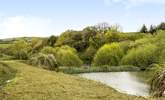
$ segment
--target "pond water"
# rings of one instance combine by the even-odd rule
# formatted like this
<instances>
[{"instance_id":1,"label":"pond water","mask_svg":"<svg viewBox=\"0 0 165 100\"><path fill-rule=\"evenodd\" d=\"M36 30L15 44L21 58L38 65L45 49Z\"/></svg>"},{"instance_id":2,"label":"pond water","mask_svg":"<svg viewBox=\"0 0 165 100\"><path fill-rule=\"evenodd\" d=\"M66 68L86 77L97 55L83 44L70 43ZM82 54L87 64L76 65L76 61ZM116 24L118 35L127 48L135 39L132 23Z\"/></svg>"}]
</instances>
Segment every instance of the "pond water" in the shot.
<instances>
[{"instance_id":1,"label":"pond water","mask_svg":"<svg viewBox=\"0 0 165 100\"><path fill-rule=\"evenodd\" d=\"M111 87L122 93L126 93L132 95L141 96L145 97L149 96L149 85L148 85L145 77L149 74L141 72L140 72L110 72L106 73L90 73L80 74L80 76L85 78L93 80L98 81Z\"/></svg>"}]
</instances>

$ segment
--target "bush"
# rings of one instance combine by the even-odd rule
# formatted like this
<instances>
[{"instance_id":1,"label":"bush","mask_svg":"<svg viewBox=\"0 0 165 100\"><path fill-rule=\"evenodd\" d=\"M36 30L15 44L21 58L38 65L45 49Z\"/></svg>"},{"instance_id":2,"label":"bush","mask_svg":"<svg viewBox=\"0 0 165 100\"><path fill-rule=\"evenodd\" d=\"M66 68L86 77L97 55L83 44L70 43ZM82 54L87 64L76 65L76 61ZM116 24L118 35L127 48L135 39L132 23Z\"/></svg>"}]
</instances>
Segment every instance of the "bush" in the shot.
<instances>
[{"instance_id":1,"label":"bush","mask_svg":"<svg viewBox=\"0 0 165 100\"><path fill-rule=\"evenodd\" d=\"M93 46L89 46L85 51L85 53L84 51L81 55L81 57L85 63L86 64L91 64L95 54L97 51Z\"/></svg>"},{"instance_id":2,"label":"bush","mask_svg":"<svg viewBox=\"0 0 165 100\"><path fill-rule=\"evenodd\" d=\"M55 48L56 50L56 55L57 61L60 66L81 66L82 65L82 61L81 60L77 54L76 50L75 49L68 46L64 46Z\"/></svg>"},{"instance_id":3,"label":"bush","mask_svg":"<svg viewBox=\"0 0 165 100\"><path fill-rule=\"evenodd\" d=\"M160 69L162 70L157 71L153 78L152 78L151 82L150 91L153 97L158 97L156 98L162 97L165 91L165 77L164 79L165 75L165 69Z\"/></svg>"},{"instance_id":4,"label":"bush","mask_svg":"<svg viewBox=\"0 0 165 100\"><path fill-rule=\"evenodd\" d=\"M56 53L54 48L52 47L46 46L48 47L44 47L41 51L41 53L46 54L51 54L55 55Z\"/></svg>"},{"instance_id":5,"label":"bush","mask_svg":"<svg viewBox=\"0 0 165 100\"><path fill-rule=\"evenodd\" d=\"M31 49L31 47L29 43L24 40L20 40L16 41L9 47L10 51L10 53L13 57L14 55L14 58L23 60L27 60L28 58L28 54Z\"/></svg>"},{"instance_id":6,"label":"bush","mask_svg":"<svg viewBox=\"0 0 165 100\"><path fill-rule=\"evenodd\" d=\"M45 69L54 70L58 69L58 66L55 58L54 55L50 54L47 55L43 54L39 54L36 56L31 58L29 61L30 64L35 65L41 67Z\"/></svg>"},{"instance_id":7,"label":"bush","mask_svg":"<svg viewBox=\"0 0 165 100\"><path fill-rule=\"evenodd\" d=\"M118 42L125 40L125 36L124 38L125 34L121 33L114 31L116 32L110 31L109 31L105 34L105 38L107 43Z\"/></svg>"},{"instance_id":8,"label":"bush","mask_svg":"<svg viewBox=\"0 0 165 100\"><path fill-rule=\"evenodd\" d=\"M29 56L27 52L27 51L22 50L20 51L16 51L14 55L15 59L26 60L30 57Z\"/></svg>"},{"instance_id":9,"label":"bush","mask_svg":"<svg viewBox=\"0 0 165 100\"><path fill-rule=\"evenodd\" d=\"M131 48L131 43L134 41L123 41L119 43L121 48L123 49L124 53L125 55L130 48Z\"/></svg>"},{"instance_id":10,"label":"bush","mask_svg":"<svg viewBox=\"0 0 165 100\"><path fill-rule=\"evenodd\" d=\"M132 65L140 67L147 67L152 64L157 62L157 55L156 50L157 52L157 46L152 44L147 44L136 48L134 48L129 51L128 51L127 55L124 56L122 60L122 64L127 65Z\"/></svg>"},{"instance_id":11,"label":"bush","mask_svg":"<svg viewBox=\"0 0 165 100\"><path fill-rule=\"evenodd\" d=\"M123 50L121 49L119 44L117 43L113 43L111 44L106 44L99 49L96 54L94 58L93 64L96 66L106 65L110 65L115 66L119 65L119 63L123 55Z\"/></svg>"}]
</instances>

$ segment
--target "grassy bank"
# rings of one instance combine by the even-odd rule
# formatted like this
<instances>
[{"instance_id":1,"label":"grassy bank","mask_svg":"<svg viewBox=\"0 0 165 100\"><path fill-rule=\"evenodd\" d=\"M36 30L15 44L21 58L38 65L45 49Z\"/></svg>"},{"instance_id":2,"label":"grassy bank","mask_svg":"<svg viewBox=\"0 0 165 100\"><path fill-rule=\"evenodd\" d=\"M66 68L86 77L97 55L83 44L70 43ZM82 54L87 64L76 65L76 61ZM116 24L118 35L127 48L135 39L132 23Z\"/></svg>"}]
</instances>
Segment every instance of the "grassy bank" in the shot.
<instances>
[{"instance_id":1,"label":"grassy bank","mask_svg":"<svg viewBox=\"0 0 165 100\"><path fill-rule=\"evenodd\" d=\"M11 79L14 78L15 74L16 74L16 70L7 65L7 64L0 62L0 88L7 83L6 82L6 81Z\"/></svg>"},{"instance_id":2,"label":"grassy bank","mask_svg":"<svg viewBox=\"0 0 165 100\"><path fill-rule=\"evenodd\" d=\"M60 66L59 71L67 74L76 74L85 73L100 72L117 72L128 71L132 71L132 72L136 71L140 71L140 68L139 67L131 66L106 66L96 67L90 66L92 67L61 67Z\"/></svg>"},{"instance_id":3,"label":"grassy bank","mask_svg":"<svg viewBox=\"0 0 165 100\"><path fill-rule=\"evenodd\" d=\"M21 63L13 61L6 61L8 62L4 62L4 63L13 68L17 69L16 77L9 83L3 87L3 89L0 93L0 98L4 100L144 100L144 98L134 96L130 96L125 94L120 93L113 89L97 82L92 81L84 79L74 76L66 75L62 73L58 73L41 69L37 68Z\"/></svg>"}]
</instances>

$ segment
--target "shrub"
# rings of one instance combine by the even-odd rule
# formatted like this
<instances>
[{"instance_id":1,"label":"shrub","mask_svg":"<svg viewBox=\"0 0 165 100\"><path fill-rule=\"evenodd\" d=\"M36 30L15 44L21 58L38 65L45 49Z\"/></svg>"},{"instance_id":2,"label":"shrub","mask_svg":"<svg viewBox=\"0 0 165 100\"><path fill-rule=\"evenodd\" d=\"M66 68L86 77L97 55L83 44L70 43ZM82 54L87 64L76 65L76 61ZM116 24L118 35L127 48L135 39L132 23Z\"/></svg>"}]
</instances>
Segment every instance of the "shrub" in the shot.
<instances>
[{"instance_id":1,"label":"shrub","mask_svg":"<svg viewBox=\"0 0 165 100\"><path fill-rule=\"evenodd\" d=\"M28 59L28 53L31 49L31 47L29 43L24 40L17 40L19 41L15 41L9 48L10 48L10 53L13 57L14 55L14 58L24 60Z\"/></svg>"},{"instance_id":2,"label":"shrub","mask_svg":"<svg viewBox=\"0 0 165 100\"><path fill-rule=\"evenodd\" d=\"M21 50L20 51L16 51L14 55L15 59L26 60L30 57L29 56L27 52L28 51Z\"/></svg>"},{"instance_id":3,"label":"shrub","mask_svg":"<svg viewBox=\"0 0 165 100\"><path fill-rule=\"evenodd\" d=\"M43 48L46 44L45 41L46 43L46 39L36 38L32 38L32 41L31 39L30 45L32 49L32 53L36 53Z\"/></svg>"},{"instance_id":4,"label":"shrub","mask_svg":"<svg viewBox=\"0 0 165 100\"><path fill-rule=\"evenodd\" d=\"M152 95L152 96L156 97L160 98L158 97L162 97L165 91L165 81L164 83L165 79L164 76L165 78L165 70L163 69L162 69L158 71L154 76L151 81L151 85L150 88L151 86L150 91Z\"/></svg>"},{"instance_id":5,"label":"shrub","mask_svg":"<svg viewBox=\"0 0 165 100\"><path fill-rule=\"evenodd\" d=\"M123 55L123 50L121 49L119 44L117 43L113 43L111 44L106 44L99 49L95 55L93 63L95 66L108 65L116 66L120 64L119 63Z\"/></svg>"},{"instance_id":6,"label":"shrub","mask_svg":"<svg viewBox=\"0 0 165 100\"><path fill-rule=\"evenodd\" d=\"M131 43L134 41L123 41L119 43L121 48L123 49L124 53L125 55L130 48L131 48Z\"/></svg>"},{"instance_id":7,"label":"shrub","mask_svg":"<svg viewBox=\"0 0 165 100\"><path fill-rule=\"evenodd\" d=\"M81 60L77 54L76 50L75 49L68 46L64 46L60 47L57 47L56 50L56 56L58 64L62 66L81 66L82 65L82 61Z\"/></svg>"},{"instance_id":8,"label":"shrub","mask_svg":"<svg viewBox=\"0 0 165 100\"><path fill-rule=\"evenodd\" d=\"M33 65L36 65L45 69L54 70L56 70L58 67L56 60L54 56L55 55L49 54L48 55L42 54L41 53L37 55L38 56L32 57L29 61L29 63Z\"/></svg>"},{"instance_id":9,"label":"shrub","mask_svg":"<svg viewBox=\"0 0 165 100\"><path fill-rule=\"evenodd\" d=\"M148 67L149 65L157 62L157 52L156 54L157 49L156 45L152 44L148 44L135 48L133 48L129 51L128 51L127 55L124 56L122 60L122 64L127 65L132 65L142 67Z\"/></svg>"},{"instance_id":10,"label":"shrub","mask_svg":"<svg viewBox=\"0 0 165 100\"><path fill-rule=\"evenodd\" d=\"M110 31L109 31L105 34L105 38L107 43L118 42L122 41L126 38L124 38L124 34L122 33L117 32L115 31L116 32Z\"/></svg>"},{"instance_id":11,"label":"shrub","mask_svg":"<svg viewBox=\"0 0 165 100\"><path fill-rule=\"evenodd\" d=\"M92 60L93 60L94 56L97 51L93 46L90 46L85 50L86 51L81 54L81 58L82 58L84 62L85 60L85 64L91 64Z\"/></svg>"},{"instance_id":12,"label":"shrub","mask_svg":"<svg viewBox=\"0 0 165 100\"><path fill-rule=\"evenodd\" d=\"M51 54L55 55L56 53L54 48L52 47L46 46L48 47L44 47L41 51L41 53L46 54Z\"/></svg>"}]
</instances>

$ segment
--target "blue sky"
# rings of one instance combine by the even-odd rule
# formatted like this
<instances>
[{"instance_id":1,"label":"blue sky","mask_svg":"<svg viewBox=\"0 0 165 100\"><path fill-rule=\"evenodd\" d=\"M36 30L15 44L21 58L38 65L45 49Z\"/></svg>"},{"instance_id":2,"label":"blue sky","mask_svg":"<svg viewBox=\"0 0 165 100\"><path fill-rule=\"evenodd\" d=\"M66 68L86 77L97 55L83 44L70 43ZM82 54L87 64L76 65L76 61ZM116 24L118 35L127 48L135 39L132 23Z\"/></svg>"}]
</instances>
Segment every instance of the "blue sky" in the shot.
<instances>
[{"instance_id":1,"label":"blue sky","mask_svg":"<svg viewBox=\"0 0 165 100\"><path fill-rule=\"evenodd\" d=\"M82 29L87 26L94 25L101 22L107 22L110 24L121 24L123 31L138 31L142 24L147 24L147 25L160 23L161 21L165 21L165 0L0 0L0 38L6 38L26 36L49 36L53 34L58 36L62 32L68 29L73 29L78 30Z\"/></svg>"}]
</instances>

